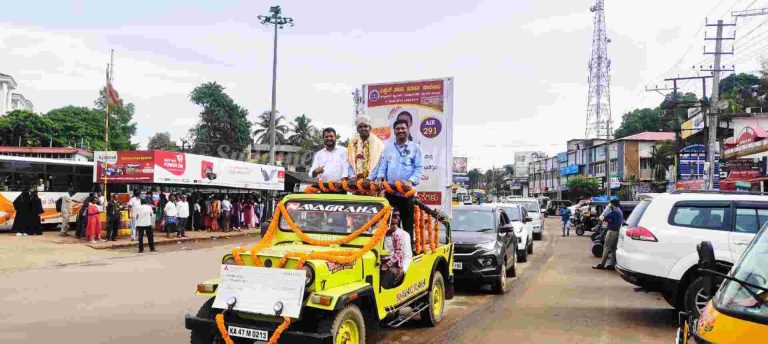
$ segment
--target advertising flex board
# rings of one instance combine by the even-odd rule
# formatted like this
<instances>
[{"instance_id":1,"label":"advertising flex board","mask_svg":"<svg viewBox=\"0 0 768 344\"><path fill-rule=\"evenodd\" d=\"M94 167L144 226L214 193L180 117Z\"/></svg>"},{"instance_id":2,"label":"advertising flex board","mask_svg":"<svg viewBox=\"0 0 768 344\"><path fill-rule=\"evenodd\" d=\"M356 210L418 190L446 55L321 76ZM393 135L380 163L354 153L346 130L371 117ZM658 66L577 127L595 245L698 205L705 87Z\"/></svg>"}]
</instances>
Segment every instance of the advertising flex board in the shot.
<instances>
[{"instance_id":1,"label":"advertising flex board","mask_svg":"<svg viewBox=\"0 0 768 344\"><path fill-rule=\"evenodd\" d=\"M384 141L386 145L391 145L395 141L392 125L398 118L407 120L410 127L410 140L420 145L424 166L424 172L417 188L420 199L425 204L441 209L446 213L450 212L451 198L450 187L452 179L453 111L453 77L429 80L385 83L363 85L364 111L372 119L372 132Z\"/></svg>"},{"instance_id":2,"label":"advertising flex board","mask_svg":"<svg viewBox=\"0 0 768 344\"><path fill-rule=\"evenodd\" d=\"M103 181L105 171L103 167L105 161L107 167L106 171L109 182L122 183L146 183L175 184L228 187L247 189L276 190L284 190L285 171L283 167L257 164L241 161L177 152L155 150L149 151L94 152L98 163L94 175L94 183Z\"/></svg>"},{"instance_id":3,"label":"advertising flex board","mask_svg":"<svg viewBox=\"0 0 768 344\"><path fill-rule=\"evenodd\" d=\"M456 174L464 174L468 173L468 166L467 157L454 157L453 160L453 173Z\"/></svg>"}]
</instances>

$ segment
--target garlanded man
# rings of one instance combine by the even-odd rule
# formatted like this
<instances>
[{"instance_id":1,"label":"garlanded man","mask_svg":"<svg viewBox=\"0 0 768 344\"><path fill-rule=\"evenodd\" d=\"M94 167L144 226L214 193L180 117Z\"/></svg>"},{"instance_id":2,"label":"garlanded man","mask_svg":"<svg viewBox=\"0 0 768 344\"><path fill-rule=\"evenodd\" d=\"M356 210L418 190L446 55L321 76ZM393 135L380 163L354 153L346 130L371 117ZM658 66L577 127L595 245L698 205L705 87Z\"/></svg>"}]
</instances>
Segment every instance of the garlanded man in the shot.
<instances>
[{"instance_id":1,"label":"garlanded man","mask_svg":"<svg viewBox=\"0 0 768 344\"><path fill-rule=\"evenodd\" d=\"M357 179L367 179L378 164L384 150L384 143L377 137L371 134L371 119L365 115L361 115L354 119L358 134L350 140L347 150L350 168L349 177Z\"/></svg>"}]
</instances>

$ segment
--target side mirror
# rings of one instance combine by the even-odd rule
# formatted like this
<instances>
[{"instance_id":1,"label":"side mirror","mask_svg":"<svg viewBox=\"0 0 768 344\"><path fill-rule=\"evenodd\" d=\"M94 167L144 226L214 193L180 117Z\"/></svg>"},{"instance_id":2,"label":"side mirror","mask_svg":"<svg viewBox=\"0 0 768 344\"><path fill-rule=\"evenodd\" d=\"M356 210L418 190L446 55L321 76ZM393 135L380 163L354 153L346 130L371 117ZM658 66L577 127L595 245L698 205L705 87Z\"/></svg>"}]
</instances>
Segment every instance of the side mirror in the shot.
<instances>
[{"instance_id":1,"label":"side mirror","mask_svg":"<svg viewBox=\"0 0 768 344\"><path fill-rule=\"evenodd\" d=\"M699 259L699 269L714 270L716 269L716 264L714 250L711 242L707 241L703 241L697 245L697 251ZM702 276L704 280L704 294L711 298L714 292L716 286L714 277L711 273L703 272Z\"/></svg>"},{"instance_id":2,"label":"side mirror","mask_svg":"<svg viewBox=\"0 0 768 344\"><path fill-rule=\"evenodd\" d=\"M526 223L531 222L534 220L530 217L526 217L523 222Z\"/></svg>"},{"instance_id":3,"label":"side mirror","mask_svg":"<svg viewBox=\"0 0 768 344\"><path fill-rule=\"evenodd\" d=\"M514 226L510 223L503 225L499 228L499 233L504 233L502 234L510 233L514 231Z\"/></svg>"},{"instance_id":4,"label":"side mirror","mask_svg":"<svg viewBox=\"0 0 768 344\"><path fill-rule=\"evenodd\" d=\"M271 221L265 221L261 223L260 230L260 235L262 239L266 234L269 227L271 223Z\"/></svg>"}]
</instances>

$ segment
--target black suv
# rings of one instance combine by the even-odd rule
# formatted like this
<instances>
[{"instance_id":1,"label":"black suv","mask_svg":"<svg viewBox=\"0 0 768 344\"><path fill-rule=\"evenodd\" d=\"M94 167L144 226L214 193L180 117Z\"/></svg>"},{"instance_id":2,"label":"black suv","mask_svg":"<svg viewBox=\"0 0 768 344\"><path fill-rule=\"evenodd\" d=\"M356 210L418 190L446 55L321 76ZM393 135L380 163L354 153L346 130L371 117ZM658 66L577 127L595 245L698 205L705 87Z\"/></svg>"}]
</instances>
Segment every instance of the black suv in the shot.
<instances>
[{"instance_id":1,"label":"black suv","mask_svg":"<svg viewBox=\"0 0 768 344\"><path fill-rule=\"evenodd\" d=\"M495 293L502 294L506 292L506 278L516 276L517 238L513 230L513 226L505 212L499 207L491 205L467 205L452 208L451 230L455 245L453 270L456 281L468 281L486 283L491 283Z\"/></svg>"}]
</instances>

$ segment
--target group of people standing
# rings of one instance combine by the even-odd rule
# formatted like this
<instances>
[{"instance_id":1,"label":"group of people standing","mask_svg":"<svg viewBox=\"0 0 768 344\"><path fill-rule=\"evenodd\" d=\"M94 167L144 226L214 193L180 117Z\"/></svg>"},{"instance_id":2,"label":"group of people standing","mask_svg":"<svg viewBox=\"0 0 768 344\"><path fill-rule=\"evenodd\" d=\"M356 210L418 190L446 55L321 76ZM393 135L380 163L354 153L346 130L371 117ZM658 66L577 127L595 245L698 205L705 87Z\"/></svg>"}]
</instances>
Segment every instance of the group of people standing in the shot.
<instances>
[{"instance_id":1,"label":"group of people standing","mask_svg":"<svg viewBox=\"0 0 768 344\"><path fill-rule=\"evenodd\" d=\"M13 224L12 229L16 234L17 236L38 235L42 235L42 228L41 215L43 212L42 202L36 191L23 191L13 202L13 206L16 213Z\"/></svg>"}]
</instances>

